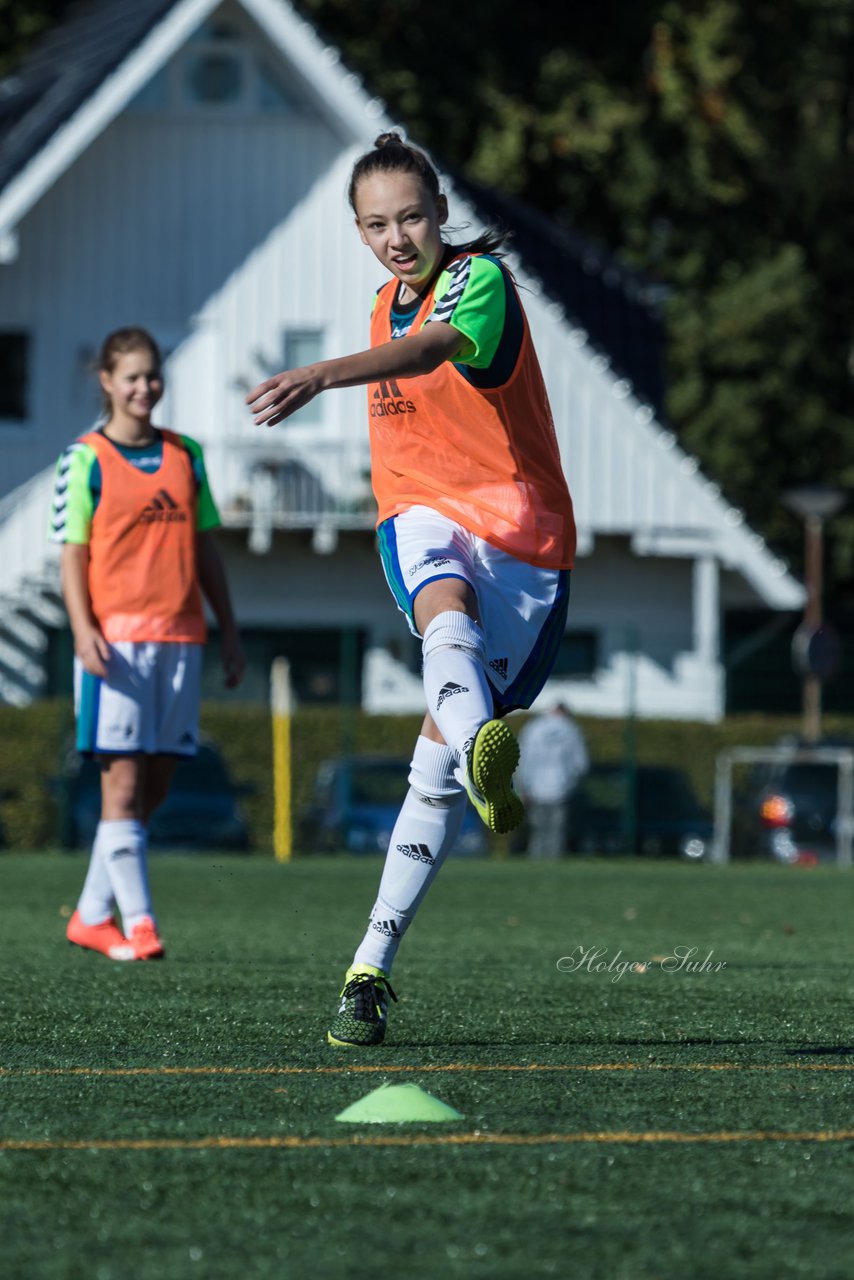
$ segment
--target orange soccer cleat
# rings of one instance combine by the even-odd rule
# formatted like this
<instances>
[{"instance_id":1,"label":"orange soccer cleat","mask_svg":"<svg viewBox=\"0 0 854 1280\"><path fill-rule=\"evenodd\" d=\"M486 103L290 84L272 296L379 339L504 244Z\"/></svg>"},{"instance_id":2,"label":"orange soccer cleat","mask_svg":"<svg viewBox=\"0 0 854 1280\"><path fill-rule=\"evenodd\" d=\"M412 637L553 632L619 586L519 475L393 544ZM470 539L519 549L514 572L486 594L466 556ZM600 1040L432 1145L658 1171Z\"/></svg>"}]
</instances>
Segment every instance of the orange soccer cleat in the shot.
<instances>
[{"instance_id":1,"label":"orange soccer cleat","mask_svg":"<svg viewBox=\"0 0 854 1280\"><path fill-rule=\"evenodd\" d=\"M110 917L95 925L86 925L76 909L68 922L66 935L69 942L82 948L99 952L116 961L133 961L136 957L133 945L121 932L114 917Z\"/></svg>"},{"instance_id":2,"label":"orange soccer cleat","mask_svg":"<svg viewBox=\"0 0 854 1280\"><path fill-rule=\"evenodd\" d=\"M138 960L158 959L165 957L165 949L163 943L158 934L153 920L149 917L145 917L131 930L129 942L133 952L133 959Z\"/></svg>"}]
</instances>

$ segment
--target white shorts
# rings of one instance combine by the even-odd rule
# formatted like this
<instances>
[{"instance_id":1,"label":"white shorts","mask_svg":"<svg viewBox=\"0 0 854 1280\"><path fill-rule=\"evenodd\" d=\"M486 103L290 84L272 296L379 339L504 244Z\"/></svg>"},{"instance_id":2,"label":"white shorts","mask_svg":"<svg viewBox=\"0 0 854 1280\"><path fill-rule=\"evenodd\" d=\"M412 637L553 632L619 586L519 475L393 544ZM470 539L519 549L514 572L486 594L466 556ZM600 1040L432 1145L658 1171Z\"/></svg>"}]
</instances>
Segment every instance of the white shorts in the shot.
<instances>
[{"instance_id":1,"label":"white shorts","mask_svg":"<svg viewBox=\"0 0 854 1280\"><path fill-rule=\"evenodd\" d=\"M416 506L380 524L378 531L381 558L388 584L414 635L419 635L413 616L414 599L426 583L453 576L469 583L476 595L487 648L486 673L498 708L503 712L531 706L552 670L565 629L569 592L569 571L532 566L491 545L448 518L426 507Z\"/></svg>"},{"instance_id":2,"label":"white shorts","mask_svg":"<svg viewBox=\"0 0 854 1280\"><path fill-rule=\"evenodd\" d=\"M85 671L77 657L74 663L75 711L77 719L77 750L83 754L166 754L184 756L195 756L198 738L202 645L177 642L164 643L120 641L112 644L106 678L99 678Z\"/></svg>"}]
</instances>

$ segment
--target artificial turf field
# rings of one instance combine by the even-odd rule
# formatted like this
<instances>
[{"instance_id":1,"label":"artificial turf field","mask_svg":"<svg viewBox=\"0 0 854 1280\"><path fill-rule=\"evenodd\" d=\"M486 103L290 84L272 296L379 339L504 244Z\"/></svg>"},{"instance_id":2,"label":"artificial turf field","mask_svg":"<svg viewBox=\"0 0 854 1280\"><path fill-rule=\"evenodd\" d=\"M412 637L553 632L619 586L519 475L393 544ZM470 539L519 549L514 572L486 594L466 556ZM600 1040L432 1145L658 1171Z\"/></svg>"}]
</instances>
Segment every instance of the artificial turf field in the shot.
<instances>
[{"instance_id":1,"label":"artificial turf field","mask_svg":"<svg viewBox=\"0 0 854 1280\"><path fill-rule=\"evenodd\" d=\"M124 966L67 946L63 928L85 872L83 857L36 854L0 858L0 1036L0 1275L7 1280L165 1280L272 1277L559 1277L627 1279L854 1276L854 1027L851 996L852 872L595 861L452 861L444 869L401 951L393 978L398 994L384 1048L351 1052L326 1047L325 1030L345 966L363 929L380 871L379 859L308 859L280 867L265 858L165 857L152 858L152 882L168 953L166 961ZM344 1124L334 1116L384 1082L415 1084L462 1112L463 1119L442 1124ZM695 948L700 971L676 970L679 948Z\"/></svg>"}]
</instances>

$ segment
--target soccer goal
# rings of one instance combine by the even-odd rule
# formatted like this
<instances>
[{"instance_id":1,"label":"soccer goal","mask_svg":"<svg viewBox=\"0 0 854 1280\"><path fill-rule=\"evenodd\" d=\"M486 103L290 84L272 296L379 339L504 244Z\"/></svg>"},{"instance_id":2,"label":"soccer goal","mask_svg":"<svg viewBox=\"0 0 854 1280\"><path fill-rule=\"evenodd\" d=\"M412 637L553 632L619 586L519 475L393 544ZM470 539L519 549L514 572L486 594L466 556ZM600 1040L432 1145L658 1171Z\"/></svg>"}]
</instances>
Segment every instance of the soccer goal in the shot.
<instances>
[{"instance_id":1,"label":"soccer goal","mask_svg":"<svg viewBox=\"0 0 854 1280\"><path fill-rule=\"evenodd\" d=\"M810 763L837 766L836 859L838 867L852 867L852 836L854 832L854 749L838 747L795 747L781 746L773 748L730 748L720 753L716 762L714 819L714 836L710 861L717 863L729 863L730 856L733 804L733 778L735 768L741 765Z\"/></svg>"}]
</instances>

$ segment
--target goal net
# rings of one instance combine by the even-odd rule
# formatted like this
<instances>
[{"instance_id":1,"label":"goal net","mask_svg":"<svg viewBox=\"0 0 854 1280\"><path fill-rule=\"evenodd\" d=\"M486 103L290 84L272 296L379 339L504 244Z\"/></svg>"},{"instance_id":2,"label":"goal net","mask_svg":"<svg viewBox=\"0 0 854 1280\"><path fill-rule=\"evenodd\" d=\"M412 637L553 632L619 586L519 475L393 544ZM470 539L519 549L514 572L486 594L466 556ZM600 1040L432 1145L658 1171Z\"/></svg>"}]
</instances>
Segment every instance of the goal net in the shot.
<instances>
[{"instance_id":1,"label":"goal net","mask_svg":"<svg viewBox=\"0 0 854 1280\"><path fill-rule=\"evenodd\" d=\"M714 816L714 838L709 861L727 864L731 858L735 772L740 766L806 764L823 764L837 769L836 808L834 827L837 866L846 868L852 866L852 835L854 831L854 748L782 746L770 748L731 748L719 753L716 763Z\"/></svg>"}]
</instances>

